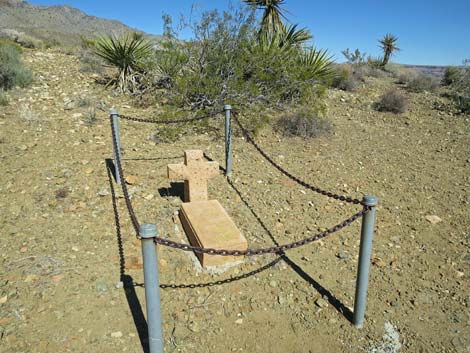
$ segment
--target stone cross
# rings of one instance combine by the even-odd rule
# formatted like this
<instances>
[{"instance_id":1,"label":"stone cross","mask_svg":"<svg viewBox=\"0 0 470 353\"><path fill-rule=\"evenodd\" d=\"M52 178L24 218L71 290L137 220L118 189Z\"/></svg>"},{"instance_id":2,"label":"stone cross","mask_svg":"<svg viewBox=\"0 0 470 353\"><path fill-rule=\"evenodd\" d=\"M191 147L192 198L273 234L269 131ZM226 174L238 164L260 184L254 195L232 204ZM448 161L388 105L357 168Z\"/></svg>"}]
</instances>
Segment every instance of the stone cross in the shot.
<instances>
[{"instance_id":1,"label":"stone cross","mask_svg":"<svg viewBox=\"0 0 470 353\"><path fill-rule=\"evenodd\" d=\"M205 201L208 199L207 186L207 180L219 174L219 164L216 162L205 162L202 150L186 150L184 153L184 163L174 164L169 164L167 167L168 179L184 179L184 202Z\"/></svg>"}]
</instances>

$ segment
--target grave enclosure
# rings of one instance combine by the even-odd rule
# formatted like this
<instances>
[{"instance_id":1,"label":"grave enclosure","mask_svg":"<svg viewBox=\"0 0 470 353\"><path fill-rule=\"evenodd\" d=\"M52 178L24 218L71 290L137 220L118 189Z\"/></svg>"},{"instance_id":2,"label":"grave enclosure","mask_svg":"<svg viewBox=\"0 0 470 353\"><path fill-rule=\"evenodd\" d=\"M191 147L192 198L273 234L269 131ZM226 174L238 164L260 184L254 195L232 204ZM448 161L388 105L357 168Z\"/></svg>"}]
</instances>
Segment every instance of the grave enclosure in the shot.
<instances>
[{"instance_id":1,"label":"grave enclosure","mask_svg":"<svg viewBox=\"0 0 470 353\"><path fill-rule=\"evenodd\" d=\"M180 243L159 237L156 224L139 224L131 202L124 179L121 154L119 130L119 119L136 122L160 124L178 124L216 117L215 114L197 118L169 121L137 118L120 115L114 109L110 111L110 119L113 143L115 182L121 186L128 212L133 226L142 243L142 249L144 269L145 293L147 309L148 338L150 353L163 352L163 340L160 308L158 262L155 245L172 247L184 251L191 251L195 253L203 266L214 266L234 261L241 256L254 256L272 253L281 254L287 250L303 246L332 234L347 226L356 220L362 218L361 236L354 308L352 323L359 328L363 326L364 321L376 207L378 200L374 195L367 195L360 200L326 191L307 183L284 169L273 161L261 148L241 123L236 114L233 114L233 118L247 141L278 171L300 185L312 191L343 202L362 206L362 210L340 223L324 231L299 241L260 249L251 249L233 221L217 200L210 200L206 190L208 180L219 175L218 163L205 160L203 152L199 150L185 150L184 163L168 165L168 177L173 180L184 180L184 199L179 214L182 225L191 245ZM225 104L225 173L228 179L231 174L232 148L231 133L232 106Z\"/></svg>"}]
</instances>

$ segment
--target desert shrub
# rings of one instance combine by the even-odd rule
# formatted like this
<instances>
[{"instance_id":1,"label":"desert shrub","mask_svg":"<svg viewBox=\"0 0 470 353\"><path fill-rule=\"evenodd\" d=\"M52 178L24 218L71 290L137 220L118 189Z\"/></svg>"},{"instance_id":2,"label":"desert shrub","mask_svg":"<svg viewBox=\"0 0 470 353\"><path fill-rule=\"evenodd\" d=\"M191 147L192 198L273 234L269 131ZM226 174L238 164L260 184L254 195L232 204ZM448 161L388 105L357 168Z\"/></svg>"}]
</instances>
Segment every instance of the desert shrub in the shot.
<instances>
[{"instance_id":1,"label":"desert shrub","mask_svg":"<svg viewBox=\"0 0 470 353\"><path fill-rule=\"evenodd\" d=\"M195 39L190 42L179 41L175 38L169 38L172 43L157 52L157 66L164 80L162 86L170 88L166 93L171 103L180 106L188 106L197 109L220 106L226 102L242 107L260 104L264 106L271 105L281 106L285 104L308 102L314 100L319 100L322 91L319 87L332 76L331 59L325 51L305 48L295 42L297 35L303 33L294 26L285 26L278 34L268 37L257 37L255 9L232 9L222 14L214 10L203 14L200 21L189 25Z\"/></svg>"},{"instance_id":2,"label":"desert shrub","mask_svg":"<svg viewBox=\"0 0 470 353\"><path fill-rule=\"evenodd\" d=\"M315 109L302 108L290 113L284 114L279 120L276 125L276 130L287 136L298 136L307 139L321 136L329 133L332 127L330 121L325 118L319 116Z\"/></svg>"},{"instance_id":3,"label":"desert shrub","mask_svg":"<svg viewBox=\"0 0 470 353\"><path fill-rule=\"evenodd\" d=\"M0 106L4 106L8 105L9 101L8 97L6 95L2 89L0 89Z\"/></svg>"},{"instance_id":4,"label":"desert shrub","mask_svg":"<svg viewBox=\"0 0 470 353\"><path fill-rule=\"evenodd\" d=\"M415 92L422 92L427 91L431 92L435 90L439 85L438 81L433 77L425 74L420 73L414 77L411 78L407 84L407 87L410 91Z\"/></svg>"},{"instance_id":5,"label":"desert shrub","mask_svg":"<svg viewBox=\"0 0 470 353\"><path fill-rule=\"evenodd\" d=\"M376 110L381 111L387 112L391 112L396 114L400 113L404 113L407 109L407 102L405 97L401 95L398 91L394 90L390 90L383 95L382 96L379 101L374 104Z\"/></svg>"},{"instance_id":6,"label":"desert shrub","mask_svg":"<svg viewBox=\"0 0 470 353\"><path fill-rule=\"evenodd\" d=\"M348 63L352 65L362 65L366 63L366 53L361 53L359 49L355 49L355 51L354 52L350 52L348 47L347 49L342 51L343 57L344 55Z\"/></svg>"},{"instance_id":7,"label":"desert shrub","mask_svg":"<svg viewBox=\"0 0 470 353\"><path fill-rule=\"evenodd\" d=\"M23 66L21 59L21 51L16 46L7 44L0 44L0 89L7 90L16 86L25 87L31 83L33 78L31 71Z\"/></svg>"},{"instance_id":8,"label":"desert shrub","mask_svg":"<svg viewBox=\"0 0 470 353\"><path fill-rule=\"evenodd\" d=\"M448 86L453 84L457 82L460 79L461 73L459 68L454 66L450 66L445 69L444 75L442 79L442 83L444 86Z\"/></svg>"},{"instance_id":9,"label":"desert shrub","mask_svg":"<svg viewBox=\"0 0 470 353\"><path fill-rule=\"evenodd\" d=\"M39 48L43 47L43 42L24 33L11 29L4 29L0 30L0 38L3 38L14 42L23 47L28 48Z\"/></svg>"},{"instance_id":10,"label":"desert shrub","mask_svg":"<svg viewBox=\"0 0 470 353\"><path fill-rule=\"evenodd\" d=\"M342 65L336 66L336 74L332 81L331 86L338 89L346 91L353 91L358 87L358 83L353 74L352 70L350 66Z\"/></svg>"},{"instance_id":11,"label":"desert shrub","mask_svg":"<svg viewBox=\"0 0 470 353\"><path fill-rule=\"evenodd\" d=\"M451 85L452 96L453 96L456 103L457 107L462 113L466 114L470 114L470 59L466 59L468 60L464 60L464 67L462 71L458 80Z\"/></svg>"}]
</instances>

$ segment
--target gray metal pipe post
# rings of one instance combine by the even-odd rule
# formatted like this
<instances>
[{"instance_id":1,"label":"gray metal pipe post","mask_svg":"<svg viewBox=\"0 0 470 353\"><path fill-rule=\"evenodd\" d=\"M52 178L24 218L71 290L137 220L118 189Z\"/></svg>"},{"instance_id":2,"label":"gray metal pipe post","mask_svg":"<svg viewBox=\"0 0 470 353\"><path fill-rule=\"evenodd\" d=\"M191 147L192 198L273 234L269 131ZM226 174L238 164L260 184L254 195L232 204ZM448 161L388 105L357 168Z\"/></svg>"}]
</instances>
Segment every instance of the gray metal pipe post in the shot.
<instances>
[{"instance_id":1,"label":"gray metal pipe post","mask_svg":"<svg viewBox=\"0 0 470 353\"><path fill-rule=\"evenodd\" d=\"M114 158L115 174L116 182L117 184L121 184L121 176L119 170L117 166L117 161L118 155L121 161L121 149L120 138L118 120L118 115L117 110L111 108L110 113L110 114L113 120L113 125L115 133L116 138L117 150L118 151L114 150ZM114 148L114 143L113 145L113 150Z\"/></svg>"},{"instance_id":2,"label":"gray metal pipe post","mask_svg":"<svg viewBox=\"0 0 470 353\"><path fill-rule=\"evenodd\" d=\"M375 219L376 207L378 203L378 198L373 195L365 195L362 201L368 206L372 206L371 210L364 215L362 221L359 259L355 298L353 318L353 323L357 328L361 328L363 326L365 313L370 266L372 247L373 236Z\"/></svg>"},{"instance_id":3,"label":"gray metal pipe post","mask_svg":"<svg viewBox=\"0 0 470 353\"><path fill-rule=\"evenodd\" d=\"M231 176L232 162L232 155L231 132L231 112L232 108L231 105L224 105L225 117L225 146L226 168L226 176Z\"/></svg>"},{"instance_id":4,"label":"gray metal pipe post","mask_svg":"<svg viewBox=\"0 0 470 353\"><path fill-rule=\"evenodd\" d=\"M148 332L148 340L150 353L163 353L163 341L160 302L159 277L156 246L155 247L154 239L158 233L156 224L140 224L139 234L141 238L142 244L143 265L145 289L146 305Z\"/></svg>"}]
</instances>

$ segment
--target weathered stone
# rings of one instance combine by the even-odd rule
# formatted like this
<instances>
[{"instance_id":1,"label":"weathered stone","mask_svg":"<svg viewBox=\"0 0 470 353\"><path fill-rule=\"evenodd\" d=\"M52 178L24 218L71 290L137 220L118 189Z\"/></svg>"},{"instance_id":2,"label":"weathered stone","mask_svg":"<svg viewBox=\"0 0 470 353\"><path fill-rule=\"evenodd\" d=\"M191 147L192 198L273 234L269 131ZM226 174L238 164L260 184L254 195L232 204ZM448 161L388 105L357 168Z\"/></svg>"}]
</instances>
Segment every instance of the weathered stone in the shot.
<instances>
[{"instance_id":1,"label":"weathered stone","mask_svg":"<svg viewBox=\"0 0 470 353\"><path fill-rule=\"evenodd\" d=\"M180 215L181 222L191 244L198 247L218 249L241 250L247 249L247 242L219 202L215 200L209 201L201 201L197 202L183 203ZM241 257L201 254L197 252L197 256L203 266L212 266L219 265L238 260Z\"/></svg>"},{"instance_id":2,"label":"weathered stone","mask_svg":"<svg viewBox=\"0 0 470 353\"><path fill-rule=\"evenodd\" d=\"M428 215L424 218L426 218L426 220L432 224L436 224L442 222L442 219L436 215Z\"/></svg>"},{"instance_id":3,"label":"weathered stone","mask_svg":"<svg viewBox=\"0 0 470 353\"><path fill-rule=\"evenodd\" d=\"M184 179L184 202L203 201L208 200L207 189L207 180L218 175L219 166L217 162L205 162L202 150L188 150L184 152L185 156L184 163L176 164L170 164L167 168L168 178L173 179Z\"/></svg>"}]
</instances>

